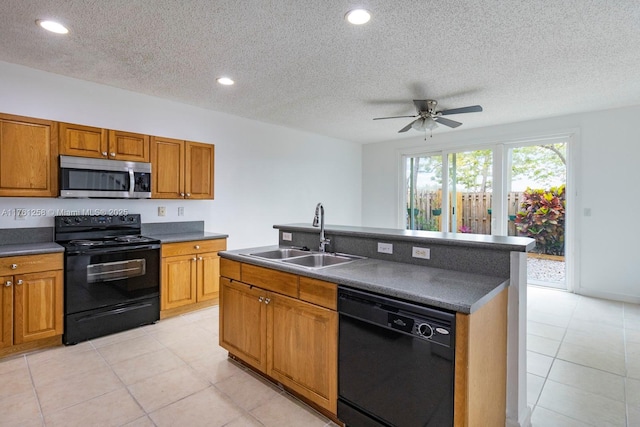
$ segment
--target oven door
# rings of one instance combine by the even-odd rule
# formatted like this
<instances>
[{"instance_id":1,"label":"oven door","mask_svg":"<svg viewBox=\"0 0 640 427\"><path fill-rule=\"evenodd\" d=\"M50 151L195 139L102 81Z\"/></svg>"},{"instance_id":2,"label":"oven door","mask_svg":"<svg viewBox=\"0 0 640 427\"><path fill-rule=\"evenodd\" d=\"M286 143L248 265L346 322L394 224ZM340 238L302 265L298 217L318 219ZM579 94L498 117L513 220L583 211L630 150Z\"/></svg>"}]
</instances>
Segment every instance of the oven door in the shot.
<instances>
[{"instance_id":1,"label":"oven door","mask_svg":"<svg viewBox=\"0 0 640 427\"><path fill-rule=\"evenodd\" d=\"M126 247L103 249L89 249L75 253L67 253L65 257L65 314L71 314L135 301L159 296L160 278L160 254L159 245L145 245L137 247Z\"/></svg>"}]
</instances>

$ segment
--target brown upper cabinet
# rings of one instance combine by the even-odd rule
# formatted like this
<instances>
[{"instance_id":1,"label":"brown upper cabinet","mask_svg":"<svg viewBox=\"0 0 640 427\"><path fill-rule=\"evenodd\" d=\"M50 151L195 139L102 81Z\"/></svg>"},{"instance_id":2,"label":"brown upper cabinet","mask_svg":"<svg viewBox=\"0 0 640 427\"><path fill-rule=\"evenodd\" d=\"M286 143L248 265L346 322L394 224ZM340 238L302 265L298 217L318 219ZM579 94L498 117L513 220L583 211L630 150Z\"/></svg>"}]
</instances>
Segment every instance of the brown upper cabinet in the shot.
<instances>
[{"instance_id":1,"label":"brown upper cabinet","mask_svg":"<svg viewBox=\"0 0 640 427\"><path fill-rule=\"evenodd\" d=\"M152 136L151 141L152 185L152 198L177 199L214 199L214 169L215 149L214 145Z\"/></svg>"},{"instance_id":2,"label":"brown upper cabinet","mask_svg":"<svg viewBox=\"0 0 640 427\"><path fill-rule=\"evenodd\" d=\"M58 131L56 122L0 113L0 196L7 197L56 197L58 192L57 166L58 146Z\"/></svg>"},{"instance_id":3,"label":"brown upper cabinet","mask_svg":"<svg viewBox=\"0 0 640 427\"><path fill-rule=\"evenodd\" d=\"M83 157L99 158L115 160L150 162L150 136L142 134L98 128L88 126L65 123L59 123L60 154Z\"/></svg>"}]
</instances>

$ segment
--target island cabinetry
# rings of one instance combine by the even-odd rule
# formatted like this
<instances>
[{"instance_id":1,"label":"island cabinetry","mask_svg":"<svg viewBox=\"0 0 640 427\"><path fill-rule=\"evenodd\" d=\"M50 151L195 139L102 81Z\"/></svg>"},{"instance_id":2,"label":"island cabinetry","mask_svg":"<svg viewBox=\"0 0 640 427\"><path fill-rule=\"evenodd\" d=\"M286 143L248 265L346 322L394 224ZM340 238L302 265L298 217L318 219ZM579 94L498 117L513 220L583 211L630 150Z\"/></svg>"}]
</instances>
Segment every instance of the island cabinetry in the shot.
<instances>
[{"instance_id":1,"label":"island cabinetry","mask_svg":"<svg viewBox=\"0 0 640 427\"><path fill-rule=\"evenodd\" d=\"M58 151L57 132L58 127L56 122L51 121L5 114L0 114L0 197L56 197L58 190L58 168L57 161Z\"/></svg>"},{"instance_id":2,"label":"island cabinetry","mask_svg":"<svg viewBox=\"0 0 640 427\"><path fill-rule=\"evenodd\" d=\"M214 145L159 137L151 137L151 158L153 174L152 198L177 199L214 199L214 169L215 149Z\"/></svg>"},{"instance_id":3,"label":"island cabinetry","mask_svg":"<svg viewBox=\"0 0 640 427\"><path fill-rule=\"evenodd\" d=\"M335 310L337 285L305 277L229 260L221 259L220 344L234 356L275 380L327 413L335 415L337 398L337 345L338 315Z\"/></svg>"},{"instance_id":4,"label":"island cabinetry","mask_svg":"<svg viewBox=\"0 0 640 427\"><path fill-rule=\"evenodd\" d=\"M163 244L162 249L161 272L161 319L214 304L218 301L219 293L220 260L217 252L226 249L226 239L215 239Z\"/></svg>"},{"instance_id":5,"label":"island cabinetry","mask_svg":"<svg viewBox=\"0 0 640 427\"><path fill-rule=\"evenodd\" d=\"M8 354L60 343L60 338L63 332L63 253L31 255L0 258L0 332L0 357Z\"/></svg>"},{"instance_id":6,"label":"island cabinetry","mask_svg":"<svg viewBox=\"0 0 640 427\"><path fill-rule=\"evenodd\" d=\"M59 132L60 154L73 156L97 158L116 160L146 162L150 162L150 136L141 134L66 123L59 123Z\"/></svg>"}]
</instances>

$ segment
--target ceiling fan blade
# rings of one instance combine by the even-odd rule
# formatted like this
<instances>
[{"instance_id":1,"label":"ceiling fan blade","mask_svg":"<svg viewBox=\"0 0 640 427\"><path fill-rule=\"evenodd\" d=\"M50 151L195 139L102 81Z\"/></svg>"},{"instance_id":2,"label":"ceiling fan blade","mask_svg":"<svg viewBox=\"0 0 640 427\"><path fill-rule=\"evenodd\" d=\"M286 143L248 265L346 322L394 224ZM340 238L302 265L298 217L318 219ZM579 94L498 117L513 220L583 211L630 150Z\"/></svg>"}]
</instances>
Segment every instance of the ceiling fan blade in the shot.
<instances>
[{"instance_id":1,"label":"ceiling fan blade","mask_svg":"<svg viewBox=\"0 0 640 427\"><path fill-rule=\"evenodd\" d=\"M413 100L413 101L415 107L418 112L427 111L429 110L428 100Z\"/></svg>"},{"instance_id":2,"label":"ceiling fan blade","mask_svg":"<svg viewBox=\"0 0 640 427\"><path fill-rule=\"evenodd\" d=\"M373 118L373 120L391 119L398 118L413 118L418 116L416 115L408 115L404 116L397 116L385 117Z\"/></svg>"},{"instance_id":3,"label":"ceiling fan blade","mask_svg":"<svg viewBox=\"0 0 640 427\"><path fill-rule=\"evenodd\" d=\"M441 114L443 115L458 114L463 113L480 112L484 111L480 105L476 105L474 106L470 106L440 111Z\"/></svg>"},{"instance_id":4,"label":"ceiling fan blade","mask_svg":"<svg viewBox=\"0 0 640 427\"><path fill-rule=\"evenodd\" d=\"M462 125L462 123L452 120L440 117L439 117L435 119L435 122L439 123L452 128L456 128Z\"/></svg>"},{"instance_id":5,"label":"ceiling fan blade","mask_svg":"<svg viewBox=\"0 0 640 427\"><path fill-rule=\"evenodd\" d=\"M419 119L413 121L406 126L404 127L400 130L397 132L400 133L405 132L411 129L413 124L418 120L421 120Z\"/></svg>"}]
</instances>

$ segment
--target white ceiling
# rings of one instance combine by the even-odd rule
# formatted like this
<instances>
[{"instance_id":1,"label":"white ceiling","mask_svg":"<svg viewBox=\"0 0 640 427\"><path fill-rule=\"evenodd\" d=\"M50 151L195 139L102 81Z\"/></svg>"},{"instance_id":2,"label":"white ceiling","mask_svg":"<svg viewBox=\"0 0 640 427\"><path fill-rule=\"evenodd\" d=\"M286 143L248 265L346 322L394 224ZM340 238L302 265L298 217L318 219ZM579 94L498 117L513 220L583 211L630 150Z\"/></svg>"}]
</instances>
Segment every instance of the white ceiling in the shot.
<instances>
[{"instance_id":1,"label":"white ceiling","mask_svg":"<svg viewBox=\"0 0 640 427\"><path fill-rule=\"evenodd\" d=\"M480 104L485 112L446 116L464 123L458 130L579 112L640 104L640 3L636 0L462 0L456 1L302 0L3 0L0 16L0 60L271 123L361 143L367 143L416 136L416 131L396 133L412 119L371 120L375 117L414 114L412 99L437 99L442 110ZM372 20L364 26L352 26L343 19L346 11L361 5L372 11ZM35 19L57 19L70 28L68 36L52 35L35 25ZM215 84L215 77L229 75L238 82L229 88ZM457 131L441 126L433 134Z\"/></svg>"}]
</instances>

